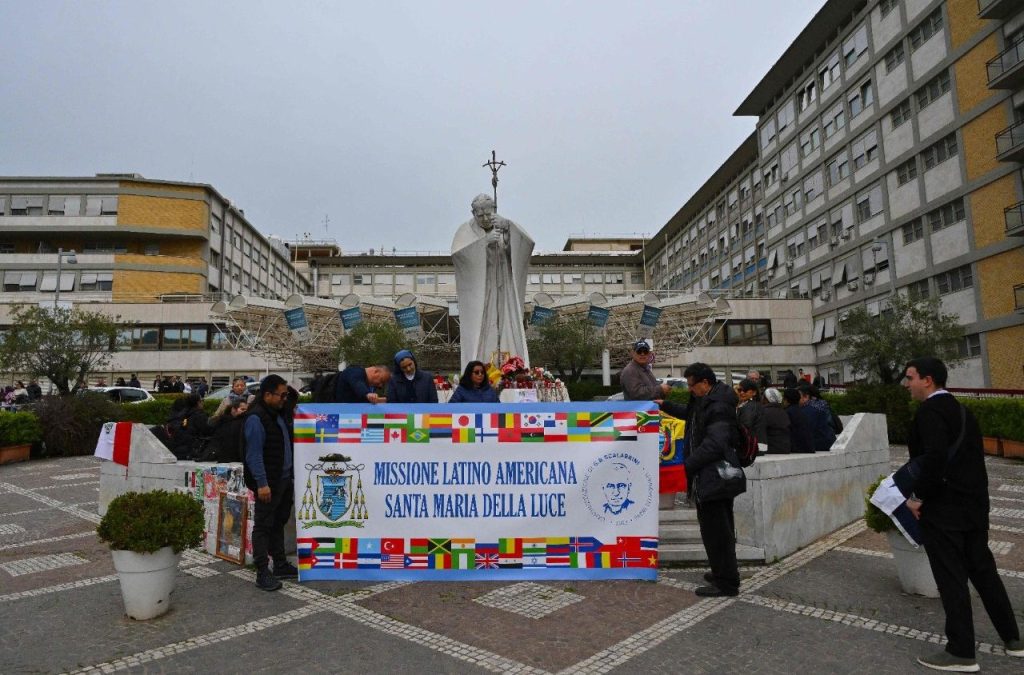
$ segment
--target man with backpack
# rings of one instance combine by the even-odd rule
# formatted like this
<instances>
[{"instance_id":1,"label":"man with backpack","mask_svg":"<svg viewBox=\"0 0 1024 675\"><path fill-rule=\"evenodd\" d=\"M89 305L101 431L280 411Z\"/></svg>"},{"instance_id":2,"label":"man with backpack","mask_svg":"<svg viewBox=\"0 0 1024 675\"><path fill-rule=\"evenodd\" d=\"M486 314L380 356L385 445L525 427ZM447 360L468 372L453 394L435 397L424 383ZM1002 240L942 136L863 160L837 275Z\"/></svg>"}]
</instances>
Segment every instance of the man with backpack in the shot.
<instances>
[{"instance_id":1,"label":"man with backpack","mask_svg":"<svg viewBox=\"0 0 1024 675\"><path fill-rule=\"evenodd\" d=\"M736 450L745 440L736 417L737 395L732 388L719 381L708 364L696 362L683 371L692 397L686 406L667 401L660 401L661 410L685 421L689 450L684 460L690 495L695 497L701 536L712 572L704 576L710 585L698 587L694 593L702 597L738 596L740 581L736 556L733 499L745 490L745 482L728 479L737 474L742 477L741 462L749 462L749 457L740 458Z\"/></svg>"}]
</instances>

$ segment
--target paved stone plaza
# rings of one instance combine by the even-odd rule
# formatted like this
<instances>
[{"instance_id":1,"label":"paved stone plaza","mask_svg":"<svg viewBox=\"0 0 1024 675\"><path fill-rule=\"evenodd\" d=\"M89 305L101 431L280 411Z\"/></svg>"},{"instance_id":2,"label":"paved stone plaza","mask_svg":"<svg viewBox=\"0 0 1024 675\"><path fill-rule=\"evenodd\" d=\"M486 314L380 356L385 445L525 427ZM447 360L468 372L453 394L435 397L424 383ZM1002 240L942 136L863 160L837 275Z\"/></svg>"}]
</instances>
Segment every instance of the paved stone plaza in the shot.
<instances>
[{"instance_id":1,"label":"paved stone plaza","mask_svg":"<svg viewBox=\"0 0 1024 675\"><path fill-rule=\"evenodd\" d=\"M255 589L252 571L202 553L188 552L183 559L171 611L159 619L137 623L125 617L110 554L95 536L99 467L94 457L82 457L0 466L0 674L101 671L224 672L622 672L905 673L916 669L915 656L935 650L942 639L943 615L939 601L901 595L886 540L855 522L772 566L744 568L740 597L701 600L692 593L707 568L665 569L656 582L435 583L288 583L276 594ZM1024 623L1024 463L989 459L993 550L1022 627ZM1008 673L1024 671L1024 661L1007 657L979 602L974 602L980 663L984 672ZM893 460L898 463L906 450L894 447Z\"/></svg>"}]
</instances>

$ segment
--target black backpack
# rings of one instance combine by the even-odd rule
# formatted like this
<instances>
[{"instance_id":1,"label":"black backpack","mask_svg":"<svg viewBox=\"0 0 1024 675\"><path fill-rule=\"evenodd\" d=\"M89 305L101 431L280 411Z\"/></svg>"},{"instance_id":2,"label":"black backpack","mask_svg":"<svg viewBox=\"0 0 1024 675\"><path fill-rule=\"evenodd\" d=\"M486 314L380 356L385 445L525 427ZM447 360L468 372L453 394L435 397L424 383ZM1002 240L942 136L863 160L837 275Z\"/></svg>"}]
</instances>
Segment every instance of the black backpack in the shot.
<instances>
[{"instance_id":1,"label":"black backpack","mask_svg":"<svg viewBox=\"0 0 1024 675\"><path fill-rule=\"evenodd\" d=\"M753 464L759 452L758 441L755 434L737 420L735 424L733 449L741 467L748 467Z\"/></svg>"},{"instance_id":2,"label":"black backpack","mask_svg":"<svg viewBox=\"0 0 1024 675\"><path fill-rule=\"evenodd\" d=\"M339 373L335 370L334 372L326 373L319 375L311 384L311 390L314 403L335 403L337 378Z\"/></svg>"}]
</instances>

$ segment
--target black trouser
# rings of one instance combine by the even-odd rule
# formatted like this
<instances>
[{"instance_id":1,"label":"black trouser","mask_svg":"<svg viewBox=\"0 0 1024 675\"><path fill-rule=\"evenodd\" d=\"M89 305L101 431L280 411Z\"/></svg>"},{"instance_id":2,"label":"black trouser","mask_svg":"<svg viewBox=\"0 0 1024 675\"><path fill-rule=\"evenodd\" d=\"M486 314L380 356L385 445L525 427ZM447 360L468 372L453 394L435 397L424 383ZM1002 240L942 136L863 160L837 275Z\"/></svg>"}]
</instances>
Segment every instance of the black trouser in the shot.
<instances>
[{"instance_id":1,"label":"black trouser","mask_svg":"<svg viewBox=\"0 0 1024 675\"><path fill-rule=\"evenodd\" d=\"M254 563L257 569L267 569L270 557L277 564L287 561L284 544L284 528L289 519L293 505L293 485L290 479L271 485L271 502L259 501L258 496L254 508L254 522L252 534L253 554Z\"/></svg>"},{"instance_id":2,"label":"black trouser","mask_svg":"<svg viewBox=\"0 0 1024 675\"><path fill-rule=\"evenodd\" d=\"M697 503L697 513L703 544L710 564L715 586L726 592L738 592L740 582L736 555L733 507L733 499L724 499Z\"/></svg>"},{"instance_id":3,"label":"black trouser","mask_svg":"<svg viewBox=\"0 0 1024 675\"><path fill-rule=\"evenodd\" d=\"M955 656L969 658L975 657L975 639L971 599L967 583L969 579L976 589L993 624L1001 638L1006 641L1019 639L1019 631L1006 590L998 574L996 564L988 545L988 529L960 531L944 529L922 519L921 527L925 548L940 595L946 617L945 630L948 640L946 651Z\"/></svg>"}]
</instances>

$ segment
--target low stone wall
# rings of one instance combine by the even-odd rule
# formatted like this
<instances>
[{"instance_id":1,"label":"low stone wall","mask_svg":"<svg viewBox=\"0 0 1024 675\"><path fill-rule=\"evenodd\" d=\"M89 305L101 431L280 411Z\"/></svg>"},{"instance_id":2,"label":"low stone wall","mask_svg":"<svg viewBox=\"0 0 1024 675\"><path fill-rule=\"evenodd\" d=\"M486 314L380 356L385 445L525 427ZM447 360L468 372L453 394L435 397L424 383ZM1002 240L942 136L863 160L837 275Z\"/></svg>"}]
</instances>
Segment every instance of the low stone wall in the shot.
<instances>
[{"instance_id":1,"label":"low stone wall","mask_svg":"<svg viewBox=\"0 0 1024 675\"><path fill-rule=\"evenodd\" d=\"M880 475L890 473L890 458L885 415L860 413L844 419L844 429L828 453L760 456L752 466L746 469L747 492L736 499L734 509L738 543L763 550L766 562L773 562L862 517L864 510L864 491Z\"/></svg>"}]
</instances>

